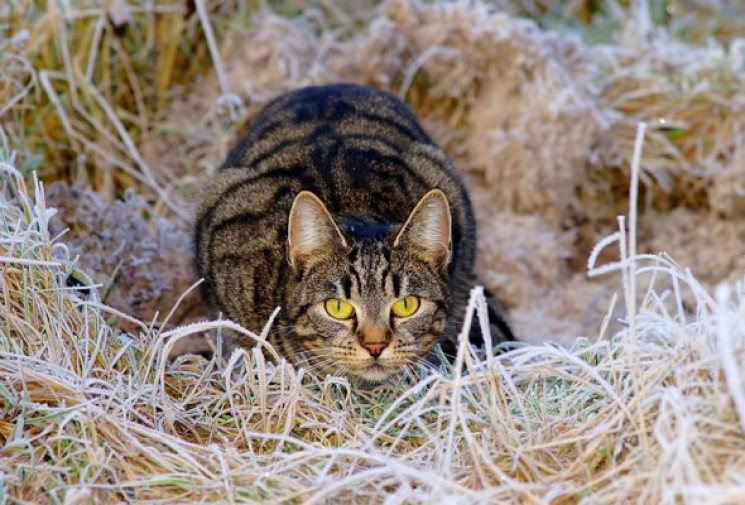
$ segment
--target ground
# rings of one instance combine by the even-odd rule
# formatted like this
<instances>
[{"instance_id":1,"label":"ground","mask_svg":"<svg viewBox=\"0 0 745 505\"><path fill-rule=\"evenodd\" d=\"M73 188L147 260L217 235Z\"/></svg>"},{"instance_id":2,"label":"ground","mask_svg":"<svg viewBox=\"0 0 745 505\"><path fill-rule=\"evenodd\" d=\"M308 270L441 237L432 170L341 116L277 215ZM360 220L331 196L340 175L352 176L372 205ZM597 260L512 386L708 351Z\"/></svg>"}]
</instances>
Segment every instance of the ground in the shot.
<instances>
[{"instance_id":1,"label":"ground","mask_svg":"<svg viewBox=\"0 0 745 505\"><path fill-rule=\"evenodd\" d=\"M745 479L744 305L742 288L745 193L745 52L743 8L733 2L573 2L423 3L411 1L300 4L290 1L269 8L239 2L104 2L0 6L0 134L0 288L0 497L12 502L209 501L292 501L583 503L739 503ZM222 363L191 356L169 364L167 356L201 334L216 335L233 323L208 319L191 262L191 208L203 179L213 172L264 102L286 89L335 81L356 81L389 90L406 101L454 160L473 197L479 225L479 268L484 284L505 299L522 346L498 357L472 354L463 347L455 366L375 392L360 393L341 378L316 378L250 350ZM247 328L258 339L263 328Z\"/></svg>"}]
</instances>

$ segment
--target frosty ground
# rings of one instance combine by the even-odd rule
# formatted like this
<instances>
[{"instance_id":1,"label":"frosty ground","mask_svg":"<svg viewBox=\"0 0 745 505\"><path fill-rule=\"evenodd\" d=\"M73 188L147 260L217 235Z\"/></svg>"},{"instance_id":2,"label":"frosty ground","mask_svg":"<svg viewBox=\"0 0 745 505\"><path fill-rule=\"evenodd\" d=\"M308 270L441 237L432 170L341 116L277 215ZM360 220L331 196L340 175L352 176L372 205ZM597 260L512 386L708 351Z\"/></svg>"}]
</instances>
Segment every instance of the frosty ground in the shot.
<instances>
[{"instance_id":1,"label":"frosty ground","mask_svg":"<svg viewBox=\"0 0 745 505\"><path fill-rule=\"evenodd\" d=\"M192 12L182 5L122 3L109 7L56 4L44 11L9 6L5 38L0 40L0 179L0 258L2 298L0 305L0 498L15 502L155 501L300 501L575 503L738 503L745 498L745 437L743 262L743 221L745 41L738 40L737 8L718 3L683 4L675 16L625 8L611 1L585 25L582 12L534 12L531 3L507 3L497 10L475 3L387 1L374 8L361 4L352 10L328 2L300 10L285 4L276 11L197 1ZM497 357L462 350L455 366L372 393L355 392L343 378L314 376L249 349L222 363L189 356L170 366L165 358L170 349L205 331L214 336L233 323L208 319L190 262L190 205L202 179L212 173L262 104L285 89L349 79L381 87L405 99L454 159L472 193L480 225L479 268L486 283L508 302L519 337L530 343ZM266 328L242 329L261 341Z\"/></svg>"}]
</instances>

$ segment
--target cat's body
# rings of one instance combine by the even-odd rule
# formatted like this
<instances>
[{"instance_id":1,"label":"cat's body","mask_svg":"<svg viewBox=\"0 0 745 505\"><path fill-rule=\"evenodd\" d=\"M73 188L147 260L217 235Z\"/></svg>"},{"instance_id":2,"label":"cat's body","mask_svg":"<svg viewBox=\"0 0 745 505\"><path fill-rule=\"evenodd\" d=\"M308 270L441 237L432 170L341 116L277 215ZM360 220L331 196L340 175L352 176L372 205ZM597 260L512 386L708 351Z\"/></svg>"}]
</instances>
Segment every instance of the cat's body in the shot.
<instances>
[{"instance_id":1,"label":"cat's body","mask_svg":"<svg viewBox=\"0 0 745 505\"><path fill-rule=\"evenodd\" d=\"M467 193L443 151L428 137L409 110L391 95L353 84L306 88L283 96L270 103L254 122L247 137L231 152L219 173L211 181L197 210L196 241L198 267L213 305L226 317L252 330L260 330L276 307L282 307L270 334L270 343L293 363L310 365L324 371L344 373L374 382L385 379L406 364L424 359L438 339L450 349L461 327L470 288L475 285L475 223ZM496 301L492 300L490 314L494 342L513 339ZM406 297L418 305L413 316L397 317L391 312L393 303ZM350 306L354 315L339 319ZM253 345L236 339L231 345Z\"/></svg>"}]
</instances>

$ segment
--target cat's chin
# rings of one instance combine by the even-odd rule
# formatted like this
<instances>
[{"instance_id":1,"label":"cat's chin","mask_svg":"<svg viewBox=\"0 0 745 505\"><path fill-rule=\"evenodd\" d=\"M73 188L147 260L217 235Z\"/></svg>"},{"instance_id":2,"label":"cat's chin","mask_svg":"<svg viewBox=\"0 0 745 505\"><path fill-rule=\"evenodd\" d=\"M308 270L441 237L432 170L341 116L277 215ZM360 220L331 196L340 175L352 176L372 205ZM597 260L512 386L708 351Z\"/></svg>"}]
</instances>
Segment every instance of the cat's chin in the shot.
<instances>
[{"instance_id":1,"label":"cat's chin","mask_svg":"<svg viewBox=\"0 0 745 505\"><path fill-rule=\"evenodd\" d=\"M378 363L374 363L369 366L361 369L351 370L347 372L350 377L367 385L372 386L381 384L397 374L398 369L385 366Z\"/></svg>"}]
</instances>

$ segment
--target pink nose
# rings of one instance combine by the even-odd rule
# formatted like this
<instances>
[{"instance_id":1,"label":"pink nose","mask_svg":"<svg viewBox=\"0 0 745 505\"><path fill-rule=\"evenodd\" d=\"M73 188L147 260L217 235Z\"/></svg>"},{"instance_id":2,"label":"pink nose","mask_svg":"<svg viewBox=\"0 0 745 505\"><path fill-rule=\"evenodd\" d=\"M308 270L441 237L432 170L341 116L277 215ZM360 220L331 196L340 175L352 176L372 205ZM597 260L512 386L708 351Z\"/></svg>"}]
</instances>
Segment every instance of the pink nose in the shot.
<instances>
[{"instance_id":1,"label":"pink nose","mask_svg":"<svg viewBox=\"0 0 745 505\"><path fill-rule=\"evenodd\" d=\"M370 343L368 344L363 344L363 347L365 347L373 358L379 357L383 351L388 345L387 343Z\"/></svg>"}]
</instances>

